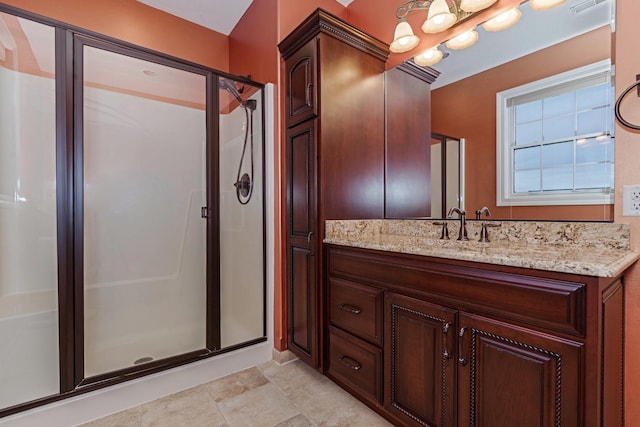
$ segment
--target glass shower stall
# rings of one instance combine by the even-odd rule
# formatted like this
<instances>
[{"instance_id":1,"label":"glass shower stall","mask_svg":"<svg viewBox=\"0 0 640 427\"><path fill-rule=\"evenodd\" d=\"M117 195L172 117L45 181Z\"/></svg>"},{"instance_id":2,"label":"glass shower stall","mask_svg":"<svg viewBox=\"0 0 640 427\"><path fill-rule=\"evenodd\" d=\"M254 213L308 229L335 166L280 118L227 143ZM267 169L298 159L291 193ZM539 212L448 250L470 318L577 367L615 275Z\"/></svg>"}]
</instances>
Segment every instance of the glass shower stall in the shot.
<instances>
[{"instance_id":1,"label":"glass shower stall","mask_svg":"<svg viewBox=\"0 0 640 427\"><path fill-rule=\"evenodd\" d=\"M0 11L0 263L0 401L0 415L19 410L21 405L50 401L61 394L100 384L109 384L266 340L265 283L264 116L263 85L108 39L102 39L31 17Z\"/></svg>"}]
</instances>

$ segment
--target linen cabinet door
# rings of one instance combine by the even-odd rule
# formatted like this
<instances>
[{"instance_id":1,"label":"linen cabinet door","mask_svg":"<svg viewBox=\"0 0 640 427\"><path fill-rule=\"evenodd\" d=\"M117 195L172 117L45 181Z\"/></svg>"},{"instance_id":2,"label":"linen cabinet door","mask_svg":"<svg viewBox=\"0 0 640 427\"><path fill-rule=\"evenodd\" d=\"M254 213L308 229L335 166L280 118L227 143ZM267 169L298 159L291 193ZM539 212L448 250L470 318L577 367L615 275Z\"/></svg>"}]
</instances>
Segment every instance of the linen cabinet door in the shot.
<instances>
[{"instance_id":1,"label":"linen cabinet door","mask_svg":"<svg viewBox=\"0 0 640 427\"><path fill-rule=\"evenodd\" d=\"M384 406L387 411L407 425L413 425L441 427L455 425L455 356L452 352L455 347L455 325L456 311L451 309L408 297L390 293L385 295L385 344L384 353L385 375L385 391Z\"/></svg>"},{"instance_id":2,"label":"linen cabinet door","mask_svg":"<svg viewBox=\"0 0 640 427\"><path fill-rule=\"evenodd\" d=\"M287 131L287 267L288 315L288 345L290 350L309 365L315 367L319 366L318 329L318 304L317 253L316 164L316 131L315 120L310 120Z\"/></svg>"},{"instance_id":3,"label":"linen cabinet door","mask_svg":"<svg viewBox=\"0 0 640 427\"><path fill-rule=\"evenodd\" d=\"M581 419L580 378L583 344L573 341L470 314L460 313L458 319L459 323L458 340L458 418L460 426L497 427L575 427L585 425Z\"/></svg>"},{"instance_id":4,"label":"linen cabinet door","mask_svg":"<svg viewBox=\"0 0 640 427\"><path fill-rule=\"evenodd\" d=\"M298 124L317 115L317 57L316 50L317 38L313 38L298 50L290 57L285 61L286 83L286 122L288 127Z\"/></svg>"}]
</instances>

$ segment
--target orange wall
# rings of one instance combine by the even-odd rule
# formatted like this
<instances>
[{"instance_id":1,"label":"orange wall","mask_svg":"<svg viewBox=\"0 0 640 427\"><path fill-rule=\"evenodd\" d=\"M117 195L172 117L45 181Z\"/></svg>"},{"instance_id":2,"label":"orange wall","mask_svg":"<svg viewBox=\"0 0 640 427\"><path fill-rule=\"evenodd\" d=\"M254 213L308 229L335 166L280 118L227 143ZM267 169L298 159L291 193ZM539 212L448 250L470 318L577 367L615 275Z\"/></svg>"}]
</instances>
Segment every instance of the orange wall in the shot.
<instances>
[{"instance_id":1,"label":"orange wall","mask_svg":"<svg viewBox=\"0 0 640 427\"><path fill-rule=\"evenodd\" d=\"M4 0L3 3L82 28L200 64L222 71L229 71L229 42L226 36L155 9L134 0Z\"/></svg>"},{"instance_id":2,"label":"orange wall","mask_svg":"<svg viewBox=\"0 0 640 427\"><path fill-rule=\"evenodd\" d=\"M229 36L229 71L233 74L246 76L251 75L252 80L264 83L270 82L276 83L278 78L279 52L277 47L278 37L277 27L278 17L277 0L254 0L239 22Z\"/></svg>"},{"instance_id":3,"label":"orange wall","mask_svg":"<svg viewBox=\"0 0 640 427\"><path fill-rule=\"evenodd\" d=\"M640 265L636 264L626 277L625 284L626 297L625 366L625 426L640 426L640 366L637 362L640 351L640 333L637 327L640 322ZM640 15L640 2L636 0L617 0L617 31L615 41L616 74L615 79L618 94L635 81L635 75L640 73L640 57L636 54L640 31L637 20ZM640 159L640 132L634 131L618 126L616 130L616 173L615 177L616 189L615 222L631 224L632 247L636 250L640 250L640 218L622 217L622 186L626 184L640 184L640 168L635 162ZM627 120L640 125L640 100L632 95L625 104L624 113Z\"/></svg>"},{"instance_id":4,"label":"orange wall","mask_svg":"<svg viewBox=\"0 0 640 427\"><path fill-rule=\"evenodd\" d=\"M613 209L611 205L573 206L496 207L496 92L504 90L608 58L611 50L610 30L607 26L492 69L432 91L432 131L455 137L465 138L465 206L469 211L485 206L489 207L494 217L520 219L572 219L613 220Z\"/></svg>"}]
</instances>

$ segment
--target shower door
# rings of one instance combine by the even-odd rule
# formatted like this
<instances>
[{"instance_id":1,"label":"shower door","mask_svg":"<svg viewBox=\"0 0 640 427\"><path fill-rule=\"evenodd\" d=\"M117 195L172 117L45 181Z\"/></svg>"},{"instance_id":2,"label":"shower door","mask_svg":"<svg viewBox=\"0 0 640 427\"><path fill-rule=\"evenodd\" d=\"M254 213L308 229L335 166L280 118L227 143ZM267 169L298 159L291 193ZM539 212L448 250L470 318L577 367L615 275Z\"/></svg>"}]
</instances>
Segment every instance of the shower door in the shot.
<instances>
[{"instance_id":1,"label":"shower door","mask_svg":"<svg viewBox=\"0 0 640 427\"><path fill-rule=\"evenodd\" d=\"M76 180L83 191L77 194L76 237L77 259L82 258L84 342L79 344L84 355L84 378L91 377L189 353L206 352L213 338L207 339L207 301L211 294L207 287L207 131L207 88L210 77L146 54L145 59L128 55L128 50L87 40L76 43L76 75L83 78L76 83L76 116L76 162Z\"/></svg>"}]
</instances>

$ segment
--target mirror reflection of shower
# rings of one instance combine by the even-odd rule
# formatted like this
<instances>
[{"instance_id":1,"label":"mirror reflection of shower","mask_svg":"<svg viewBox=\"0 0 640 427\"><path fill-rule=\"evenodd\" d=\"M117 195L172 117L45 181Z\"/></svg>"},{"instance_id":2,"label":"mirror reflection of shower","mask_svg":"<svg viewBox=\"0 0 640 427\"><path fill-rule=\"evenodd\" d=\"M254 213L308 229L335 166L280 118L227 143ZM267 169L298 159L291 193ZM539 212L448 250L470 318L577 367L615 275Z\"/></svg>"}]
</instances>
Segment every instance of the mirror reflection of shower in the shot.
<instances>
[{"instance_id":1,"label":"mirror reflection of shower","mask_svg":"<svg viewBox=\"0 0 640 427\"><path fill-rule=\"evenodd\" d=\"M253 125L253 114L257 107L257 101L253 99L243 100L240 96L244 89L243 85L239 90L234 82L223 78L219 78L219 87L227 91L234 97L245 112L246 122L244 128L244 139L242 151L237 171L236 182L233 184L236 189L236 196L240 204L245 205L249 202L252 196L254 183L254 148ZM250 145L249 155L250 161L250 173L242 173L244 162L247 155L247 145Z\"/></svg>"}]
</instances>

